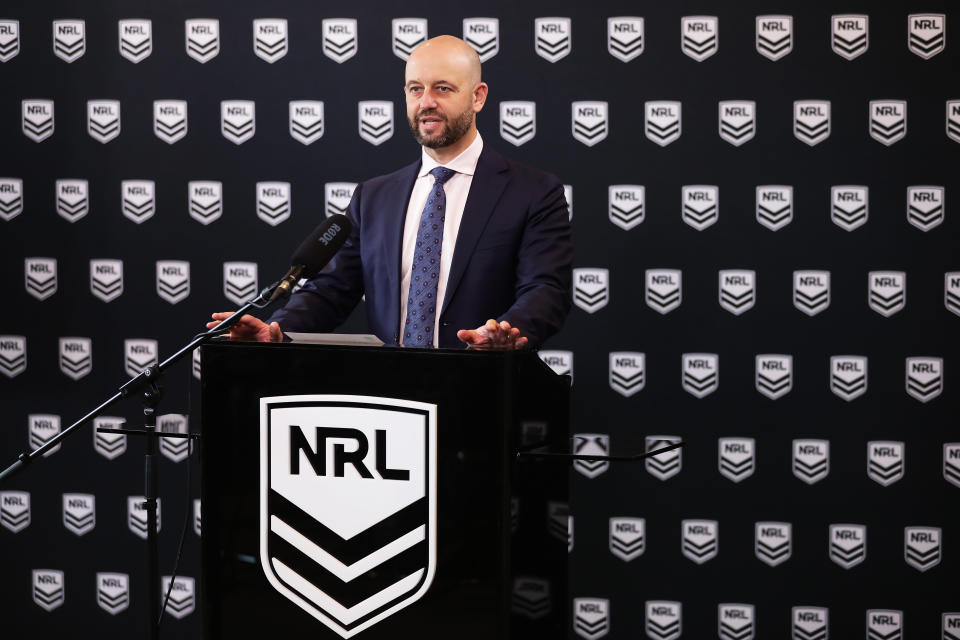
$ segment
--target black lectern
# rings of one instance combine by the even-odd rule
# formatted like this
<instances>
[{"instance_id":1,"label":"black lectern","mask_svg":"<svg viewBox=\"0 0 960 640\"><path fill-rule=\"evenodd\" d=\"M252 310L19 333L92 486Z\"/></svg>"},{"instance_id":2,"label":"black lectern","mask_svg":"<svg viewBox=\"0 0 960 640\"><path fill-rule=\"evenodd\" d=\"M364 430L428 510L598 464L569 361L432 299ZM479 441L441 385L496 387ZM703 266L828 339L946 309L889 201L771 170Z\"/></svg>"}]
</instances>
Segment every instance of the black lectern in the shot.
<instances>
[{"instance_id":1,"label":"black lectern","mask_svg":"<svg viewBox=\"0 0 960 640\"><path fill-rule=\"evenodd\" d=\"M567 464L516 456L519 450L537 447L568 448L569 379L555 375L533 352L493 352L224 342L202 346L202 607L208 639L245 637L380 638L558 638L566 636Z\"/></svg>"}]
</instances>

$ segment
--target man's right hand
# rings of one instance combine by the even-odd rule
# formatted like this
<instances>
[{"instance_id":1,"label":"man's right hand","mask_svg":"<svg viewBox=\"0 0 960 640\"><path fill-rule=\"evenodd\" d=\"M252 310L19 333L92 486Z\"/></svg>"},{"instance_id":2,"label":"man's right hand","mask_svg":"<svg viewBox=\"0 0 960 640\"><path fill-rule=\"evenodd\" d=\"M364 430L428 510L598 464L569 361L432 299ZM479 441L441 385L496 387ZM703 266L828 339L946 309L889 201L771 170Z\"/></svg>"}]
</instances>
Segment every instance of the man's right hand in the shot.
<instances>
[{"instance_id":1,"label":"man's right hand","mask_svg":"<svg viewBox=\"0 0 960 640\"><path fill-rule=\"evenodd\" d=\"M280 342L284 338L277 321L268 325L254 316L244 315L231 329L228 335L231 340L241 340L267 342ZM205 325L208 329L212 329L231 316L234 312L218 312L212 314L213 320Z\"/></svg>"}]
</instances>

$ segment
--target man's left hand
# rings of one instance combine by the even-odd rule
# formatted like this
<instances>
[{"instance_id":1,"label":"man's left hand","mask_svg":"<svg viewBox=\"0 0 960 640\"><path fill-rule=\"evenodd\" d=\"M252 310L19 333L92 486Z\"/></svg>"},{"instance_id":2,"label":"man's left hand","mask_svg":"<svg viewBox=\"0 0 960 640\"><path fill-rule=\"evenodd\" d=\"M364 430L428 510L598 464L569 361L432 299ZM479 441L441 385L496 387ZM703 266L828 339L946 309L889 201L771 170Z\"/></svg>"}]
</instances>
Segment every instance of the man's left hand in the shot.
<instances>
[{"instance_id":1,"label":"man's left hand","mask_svg":"<svg viewBox=\"0 0 960 640\"><path fill-rule=\"evenodd\" d=\"M506 321L499 322L490 318L485 324L474 330L458 330L457 338L466 343L468 349L487 350L510 350L523 348L527 345L528 339L520 334L519 329L513 327Z\"/></svg>"}]
</instances>

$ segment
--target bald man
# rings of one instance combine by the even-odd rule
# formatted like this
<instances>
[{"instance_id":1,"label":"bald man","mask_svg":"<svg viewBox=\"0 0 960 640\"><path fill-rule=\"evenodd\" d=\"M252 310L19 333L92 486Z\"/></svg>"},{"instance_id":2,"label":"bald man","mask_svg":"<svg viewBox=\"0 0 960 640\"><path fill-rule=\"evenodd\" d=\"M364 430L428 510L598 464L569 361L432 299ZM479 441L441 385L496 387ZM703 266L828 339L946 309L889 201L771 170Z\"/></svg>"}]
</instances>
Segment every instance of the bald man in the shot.
<instances>
[{"instance_id":1,"label":"bald man","mask_svg":"<svg viewBox=\"0 0 960 640\"><path fill-rule=\"evenodd\" d=\"M483 143L475 118L483 108L488 94L478 55L467 43L449 35L428 40L413 51L406 64L404 91L410 130L423 151L418 161L391 174L359 183L347 211L354 228L348 241L326 268L292 295L286 306L265 323L249 315L231 330L231 338L279 341L285 331L326 332L342 323L365 294L367 318L371 331L387 344L420 347L499 349L538 347L561 327L570 309L572 245L568 211L561 184L554 176L511 162ZM215 313L209 329L231 314Z\"/></svg>"}]
</instances>

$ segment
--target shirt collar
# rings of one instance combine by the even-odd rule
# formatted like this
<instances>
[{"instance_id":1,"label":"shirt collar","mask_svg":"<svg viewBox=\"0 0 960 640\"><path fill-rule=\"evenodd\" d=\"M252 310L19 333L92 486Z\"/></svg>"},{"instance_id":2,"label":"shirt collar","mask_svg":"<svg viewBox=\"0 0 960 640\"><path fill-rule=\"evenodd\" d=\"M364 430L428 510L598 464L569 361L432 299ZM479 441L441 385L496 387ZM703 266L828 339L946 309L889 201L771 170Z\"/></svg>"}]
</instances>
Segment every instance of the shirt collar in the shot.
<instances>
[{"instance_id":1,"label":"shirt collar","mask_svg":"<svg viewBox=\"0 0 960 640\"><path fill-rule=\"evenodd\" d=\"M475 139L462 153L452 160L442 165L426 153L425 149L422 150L422 154L421 167L417 177L424 177L434 168L441 166L446 167L460 173L472 176L475 172L483 146L483 141L478 131Z\"/></svg>"}]
</instances>

